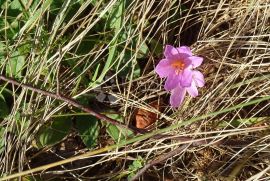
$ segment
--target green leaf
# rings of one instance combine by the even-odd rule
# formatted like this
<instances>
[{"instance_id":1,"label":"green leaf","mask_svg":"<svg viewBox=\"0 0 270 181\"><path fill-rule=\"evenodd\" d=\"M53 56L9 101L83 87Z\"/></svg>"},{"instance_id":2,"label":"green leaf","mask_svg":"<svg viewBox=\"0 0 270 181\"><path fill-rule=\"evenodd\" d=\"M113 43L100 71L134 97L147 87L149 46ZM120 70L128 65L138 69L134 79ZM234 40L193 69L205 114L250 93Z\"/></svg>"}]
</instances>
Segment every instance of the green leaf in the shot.
<instances>
[{"instance_id":1,"label":"green leaf","mask_svg":"<svg viewBox=\"0 0 270 181\"><path fill-rule=\"evenodd\" d=\"M28 115L23 116L19 113L21 112L16 112L14 118L16 121L16 128L14 133L17 135L19 135L21 139L27 139L29 135L27 130L29 129L31 123L29 119L30 116Z\"/></svg>"},{"instance_id":2,"label":"green leaf","mask_svg":"<svg viewBox=\"0 0 270 181\"><path fill-rule=\"evenodd\" d=\"M18 0L13 0L10 4L9 8L12 9L16 9L22 11L24 9L23 4L20 3L23 2L21 3L24 3L25 6L27 3L25 0L21 0L22 1Z\"/></svg>"},{"instance_id":3,"label":"green leaf","mask_svg":"<svg viewBox=\"0 0 270 181\"><path fill-rule=\"evenodd\" d=\"M13 53L12 56L9 61L6 67L6 71L8 75L8 76L13 77L15 76L17 78L21 78L22 74L22 70L25 63L25 57L22 55L17 51Z\"/></svg>"},{"instance_id":4,"label":"green leaf","mask_svg":"<svg viewBox=\"0 0 270 181\"><path fill-rule=\"evenodd\" d=\"M132 79L140 77L141 73L141 70L137 61L131 60L132 58L133 53L130 51L126 51L122 60L122 65L119 67L123 68L119 74L119 76L126 77L129 79L131 78L130 73L131 75L132 69L134 69L133 72Z\"/></svg>"},{"instance_id":5,"label":"green leaf","mask_svg":"<svg viewBox=\"0 0 270 181\"><path fill-rule=\"evenodd\" d=\"M5 53L6 51L6 47L4 43L0 42L0 58L1 56L4 56ZM1 23L0 23L0 26L1 26ZM1 62L2 60L0 59ZM1 21L0 21L1 22Z\"/></svg>"},{"instance_id":6,"label":"green leaf","mask_svg":"<svg viewBox=\"0 0 270 181\"><path fill-rule=\"evenodd\" d=\"M100 127L98 123L98 119L94 117L89 115L84 115L86 116L76 116L76 127L79 133L81 138L85 145L89 148L91 148L97 144L97 140L99 135Z\"/></svg>"},{"instance_id":7,"label":"green leaf","mask_svg":"<svg viewBox=\"0 0 270 181\"><path fill-rule=\"evenodd\" d=\"M129 130L127 130L123 128L116 126L112 124L108 124L107 128L106 129L107 132L116 142L124 140L128 137L132 136L134 134ZM118 114L107 114L107 116L111 118L120 121L118 122L123 122L123 118Z\"/></svg>"},{"instance_id":8,"label":"green leaf","mask_svg":"<svg viewBox=\"0 0 270 181\"><path fill-rule=\"evenodd\" d=\"M148 47L145 42L141 44L140 43L140 48L138 53L138 57L136 58L145 58L147 55L149 51Z\"/></svg>"},{"instance_id":9,"label":"green leaf","mask_svg":"<svg viewBox=\"0 0 270 181\"><path fill-rule=\"evenodd\" d=\"M134 79L140 77L141 75L141 70L138 62L139 62L141 58L146 58L148 55L149 51L148 47L145 42L142 41L139 37L140 36L134 36L130 42L130 44L125 49L126 44L120 44L117 49L117 55L121 57L119 60L118 66L117 64L115 67L117 72L120 68L121 70L122 71L118 75L126 78L127 77L130 81L130 79ZM126 32L122 32L119 38L120 43L121 42L125 42L129 38ZM134 32L136 27L131 25L124 28L129 30L126 31L133 32ZM131 75L130 75L132 72L132 78Z\"/></svg>"},{"instance_id":10,"label":"green leaf","mask_svg":"<svg viewBox=\"0 0 270 181\"><path fill-rule=\"evenodd\" d=\"M163 45L158 41L154 39L151 39L149 42L150 46L150 49L152 53L154 53L155 56L162 56L163 49Z\"/></svg>"},{"instance_id":11,"label":"green leaf","mask_svg":"<svg viewBox=\"0 0 270 181\"><path fill-rule=\"evenodd\" d=\"M140 156L139 155L137 159L133 161L131 165L129 165L129 170L131 171L135 171L143 167L144 161L142 157Z\"/></svg>"},{"instance_id":12,"label":"green leaf","mask_svg":"<svg viewBox=\"0 0 270 181\"><path fill-rule=\"evenodd\" d=\"M116 30L120 29L122 24L123 18L124 9L125 5L125 1L123 0L117 0L119 1L115 4L110 12L109 17L107 22L110 28L115 28Z\"/></svg>"},{"instance_id":13,"label":"green leaf","mask_svg":"<svg viewBox=\"0 0 270 181\"><path fill-rule=\"evenodd\" d=\"M5 139L4 141L5 137L4 135L5 133L5 128L4 127L0 127L0 152L1 154L4 150L5 146Z\"/></svg>"},{"instance_id":14,"label":"green leaf","mask_svg":"<svg viewBox=\"0 0 270 181\"><path fill-rule=\"evenodd\" d=\"M223 128L228 126L233 127L238 127L244 125L250 125L248 126L252 125L257 124L261 122L265 121L269 119L269 117L253 117L251 118L238 119L227 121L223 121L218 124L218 127Z\"/></svg>"},{"instance_id":15,"label":"green leaf","mask_svg":"<svg viewBox=\"0 0 270 181\"><path fill-rule=\"evenodd\" d=\"M117 54L117 44L121 29L123 21L124 9L125 5L125 1L123 0L119 0L114 6L110 12L109 18L108 19L107 24L109 24L109 27L114 29L114 36L112 40L111 39L111 44L109 48L109 54L102 71L99 77L96 82L99 83L103 81L103 79L108 71L109 71L111 66L115 63L115 58ZM91 86L93 87L97 85L94 83L89 86Z\"/></svg>"},{"instance_id":16,"label":"green leaf","mask_svg":"<svg viewBox=\"0 0 270 181\"><path fill-rule=\"evenodd\" d=\"M144 159L140 156L138 156L138 158L131 163L133 164L129 165L128 171L129 170L128 180L130 180L140 168L142 168L145 163Z\"/></svg>"},{"instance_id":17,"label":"green leaf","mask_svg":"<svg viewBox=\"0 0 270 181\"><path fill-rule=\"evenodd\" d=\"M18 28L18 22L15 17L13 19L12 17L10 21L13 23L8 23L10 22L5 20L7 19L1 19L0 17L0 33L2 34L6 34L7 38L8 39L12 39L13 36L17 33L19 29Z\"/></svg>"},{"instance_id":18,"label":"green leaf","mask_svg":"<svg viewBox=\"0 0 270 181\"><path fill-rule=\"evenodd\" d=\"M47 9L49 7L53 0L45 0L44 4L43 2L41 6L41 7L34 12L30 17L25 24L20 30L19 35L22 35L25 31L30 29L41 16Z\"/></svg>"},{"instance_id":19,"label":"green leaf","mask_svg":"<svg viewBox=\"0 0 270 181\"><path fill-rule=\"evenodd\" d=\"M111 137L112 138L116 141L120 141L118 139L120 134L120 130L115 126L111 124L107 127L106 132L107 130L107 132Z\"/></svg>"},{"instance_id":20,"label":"green leaf","mask_svg":"<svg viewBox=\"0 0 270 181\"><path fill-rule=\"evenodd\" d=\"M67 119L67 117L57 117L52 120L50 125L46 125L39 131L38 136L38 141L41 147L43 147L55 144L59 142L65 137L66 137L69 132L72 125L72 121L71 119Z\"/></svg>"}]
</instances>

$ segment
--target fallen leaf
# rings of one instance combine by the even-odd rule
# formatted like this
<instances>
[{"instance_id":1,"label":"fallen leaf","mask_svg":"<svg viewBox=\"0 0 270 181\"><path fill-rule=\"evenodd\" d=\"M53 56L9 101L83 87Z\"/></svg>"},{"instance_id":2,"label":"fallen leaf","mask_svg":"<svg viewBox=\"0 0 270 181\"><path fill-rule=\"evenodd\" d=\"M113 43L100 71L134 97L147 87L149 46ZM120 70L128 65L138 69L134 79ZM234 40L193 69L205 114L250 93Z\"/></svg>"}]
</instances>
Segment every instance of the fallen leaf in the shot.
<instances>
[{"instance_id":1,"label":"fallen leaf","mask_svg":"<svg viewBox=\"0 0 270 181\"><path fill-rule=\"evenodd\" d=\"M136 111L135 119L136 123L136 127L142 129L147 127L156 122L158 118L158 114L151 112L147 110L142 109L138 109L137 113ZM149 105L154 108L160 111L161 105L161 101L159 100L158 100L151 102Z\"/></svg>"}]
</instances>

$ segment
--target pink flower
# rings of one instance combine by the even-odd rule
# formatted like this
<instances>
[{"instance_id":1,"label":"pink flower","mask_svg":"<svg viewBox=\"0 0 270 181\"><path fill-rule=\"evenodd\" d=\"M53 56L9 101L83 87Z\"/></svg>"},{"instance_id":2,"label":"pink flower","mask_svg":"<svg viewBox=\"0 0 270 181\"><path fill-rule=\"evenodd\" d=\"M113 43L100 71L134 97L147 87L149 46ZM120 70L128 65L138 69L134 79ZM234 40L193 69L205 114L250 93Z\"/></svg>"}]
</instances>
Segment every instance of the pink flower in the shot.
<instances>
[{"instance_id":1,"label":"pink flower","mask_svg":"<svg viewBox=\"0 0 270 181\"><path fill-rule=\"evenodd\" d=\"M191 51L189 47L183 46L176 48L170 45L166 45L164 53L166 59L162 59L156 67L155 70L158 75L162 78L167 78L164 86L166 90L171 92L170 103L173 107L177 107L182 104L187 91L192 97L198 96L198 91L197 87L203 87L205 83L203 73L193 69L201 65L203 61L203 57L193 56Z\"/></svg>"},{"instance_id":2,"label":"pink flower","mask_svg":"<svg viewBox=\"0 0 270 181\"><path fill-rule=\"evenodd\" d=\"M165 83L165 89L169 91L179 86L184 87L190 87L192 82L192 69L197 67L201 65L203 58L201 57L193 56L191 51L189 47L185 46L182 46L178 48L176 48L170 45L166 45L164 53L166 59L162 59L156 67L155 69L156 73L161 77L159 78L164 78L166 77L167 79Z\"/></svg>"},{"instance_id":3,"label":"pink flower","mask_svg":"<svg viewBox=\"0 0 270 181\"><path fill-rule=\"evenodd\" d=\"M180 85L180 84L172 90L171 89L170 103L172 106L173 107L177 107L181 105L183 101L187 91L191 97L195 97L198 96L198 91L197 87L203 87L205 83L203 74L201 72L194 70L192 72L192 82L190 87L184 87Z\"/></svg>"}]
</instances>

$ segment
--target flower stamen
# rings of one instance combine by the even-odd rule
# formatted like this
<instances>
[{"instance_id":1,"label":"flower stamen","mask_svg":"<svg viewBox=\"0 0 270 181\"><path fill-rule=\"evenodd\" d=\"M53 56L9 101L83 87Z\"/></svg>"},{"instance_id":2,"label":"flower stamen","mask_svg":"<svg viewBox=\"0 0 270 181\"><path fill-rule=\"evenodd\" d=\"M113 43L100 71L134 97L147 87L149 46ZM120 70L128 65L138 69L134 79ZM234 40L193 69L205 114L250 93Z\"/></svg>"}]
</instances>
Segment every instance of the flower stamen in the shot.
<instances>
[{"instance_id":1,"label":"flower stamen","mask_svg":"<svg viewBox=\"0 0 270 181\"><path fill-rule=\"evenodd\" d=\"M175 72L177 75L181 73L185 66L185 64L181 61L176 61L171 64L171 65L175 70Z\"/></svg>"}]
</instances>

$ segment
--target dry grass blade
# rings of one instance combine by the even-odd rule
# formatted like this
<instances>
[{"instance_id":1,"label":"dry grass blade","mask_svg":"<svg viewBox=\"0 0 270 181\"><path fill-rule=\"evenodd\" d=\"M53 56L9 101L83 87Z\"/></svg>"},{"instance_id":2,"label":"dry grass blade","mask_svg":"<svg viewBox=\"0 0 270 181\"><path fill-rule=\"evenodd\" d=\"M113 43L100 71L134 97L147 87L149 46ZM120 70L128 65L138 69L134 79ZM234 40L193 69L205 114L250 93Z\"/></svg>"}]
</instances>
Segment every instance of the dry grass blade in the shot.
<instances>
[{"instance_id":1,"label":"dry grass blade","mask_svg":"<svg viewBox=\"0 0 270 181\"><path fill-rule=\"evenodd\" d=\"M1 75L7 74L23 83L29 83L44 90L55 93L59 90L72 99L89 101L94 108L102 111L113 110L122 116L123 125L133 125L136 109L143 109L159 115L159 119L149 128L150 134L160 131L164 134L169 134L171 138L149 139L139 139L127 145L115 146L112 152L95 154L74 165L65 160L80 153L85 154L86 147L82 143L75 128L58 144L49 146L44 149L36 148L35 143L39 132L45 126L51 123L54 117L76 114L77 110L69 107L67 103L60 103L51 97L45 97L37 93L0 82L0 102L2 94L8 97L9 113L0 121L0 132L3 136L3 150L0 154L0 176L38 168L48 162L33 164L32 152L50 157L49 161L57 165L58 160L66 164L41 173L35 177L45 179L53 175L58 179L97 180L105 180L109 178L116 180L131 178L144 165L146 169L138 179L145 180L205 180L228 179L248 180L269 179L270 147L269 133L270 105L269 99L270 93L270 2L266 0L248 0L165 1L124 1L120 0L104 1L83 0L79 1L61 0L60 4L51 0L42 1L32 0L28 2L15 0L22 5L18 14L13 15L10 9L19 7L7 0L0 3L1 7L0 34L0 69ZM164 82L153 71L155 66L162 57L162 50L165 44L190 46L194 54L204 57L204 62L199 69L206 77L206 87L199 90L200 95L194 99L187 97L180 109L172 109L168 104L168 94L163 88ZM205 144L179 149L181 153L169 158L165 157L162 163L150 168L145 161L154 160L169 152L174 148L185 143L179 137L188 137L195 140L235 140L234 144L223 145ZM112 140L106 131L106 125L99 125L103 128L94 149L104 149L120 140ZM116 100L101 103L96 100L99 94L111 96ZM20 70L11 72L12 62L18 56L24 62L15 66ZM152 101L162 101L166 104L160 109L156 109L151 106ZM77 144L72 144L70 154L65 153L69 138ZM253 100L264 99L265 100L242 107ZM210 115L192 122L185 121L198 119L202 115ZM117 14L120 18L113 20Z\"/></svg>"}]
</instances>

